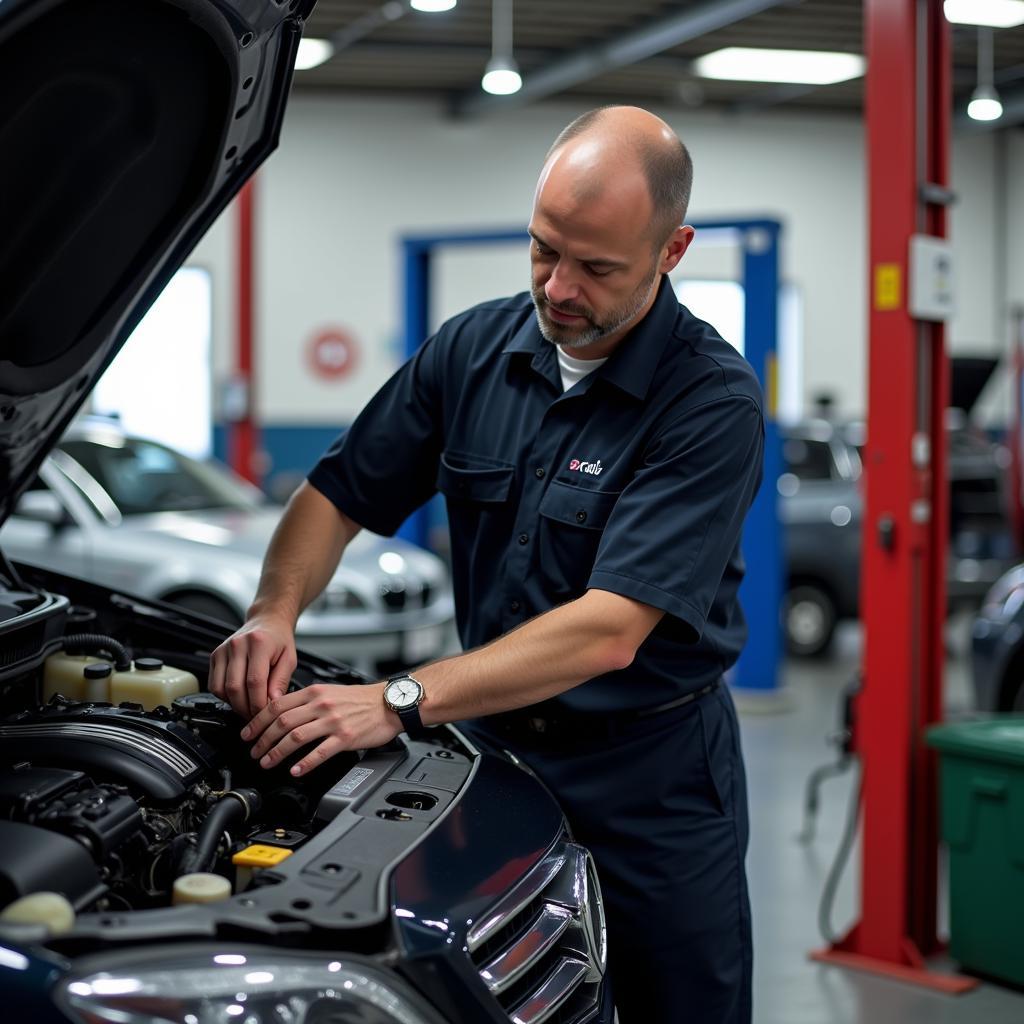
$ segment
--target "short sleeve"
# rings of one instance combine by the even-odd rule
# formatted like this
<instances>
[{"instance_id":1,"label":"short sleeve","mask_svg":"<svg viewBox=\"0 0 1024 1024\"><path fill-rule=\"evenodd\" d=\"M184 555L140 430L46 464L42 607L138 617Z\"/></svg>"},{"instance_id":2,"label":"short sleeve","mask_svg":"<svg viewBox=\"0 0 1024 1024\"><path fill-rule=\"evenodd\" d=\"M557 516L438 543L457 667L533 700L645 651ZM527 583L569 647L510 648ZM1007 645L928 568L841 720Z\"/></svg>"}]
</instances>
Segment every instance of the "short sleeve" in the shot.
<instances>
[{"instance_id":1,"label":"short sleeve","mask_svg":"<svg viewBox=\"0 0 1024 1024\"><path fill-rule=\"evenodd\" d=\"M442 396L438 361L439 337L432 337L400 368L361 411L349 429L336 440L308 475L308 482L363 528L391 537L408 516L434 494L440 450Z\"/></svg>"},{"instance_id":2,"label":"short sleeve","mask_svg":"<svg viewBox=\"0 0 1024 1024\"><path fill-rule=\"evenodd\" d=\"M748 396L730 395L688 411L660 432L646 450L644 464L620 495L606 525L587 587L619 593L665 611L689 627L690 640L699 640L730 559L737 558L743 521L761 481L764 441L763 420L759 406Z\"/></svg>"}]
</instances>

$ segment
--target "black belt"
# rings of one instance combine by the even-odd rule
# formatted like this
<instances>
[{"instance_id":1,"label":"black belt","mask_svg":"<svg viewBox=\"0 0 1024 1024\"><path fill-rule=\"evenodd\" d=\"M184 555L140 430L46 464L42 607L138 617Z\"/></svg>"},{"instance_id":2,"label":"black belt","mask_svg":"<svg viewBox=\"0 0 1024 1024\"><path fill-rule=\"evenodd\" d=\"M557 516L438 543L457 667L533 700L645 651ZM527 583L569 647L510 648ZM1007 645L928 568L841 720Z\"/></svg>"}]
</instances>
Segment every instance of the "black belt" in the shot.
<instances>
[{"instance_id":1,"label":"black belt","mask_svg":"<svg viewBox=\"0 0 1024 1024\"><path fill-rule=\"evenodd\" d=\"M479 720L480 726L495 735L531 744L547 743L570 738L611 738L624 732L630 724L671 711L689 704L715 691L721 683L717 679L705 687L668 702L642 709L628 709L601 714L593 713L571 713L562 711L552 714L546 712L536 713L528 709L496 715Z\"/></svg>"}]
</instances>

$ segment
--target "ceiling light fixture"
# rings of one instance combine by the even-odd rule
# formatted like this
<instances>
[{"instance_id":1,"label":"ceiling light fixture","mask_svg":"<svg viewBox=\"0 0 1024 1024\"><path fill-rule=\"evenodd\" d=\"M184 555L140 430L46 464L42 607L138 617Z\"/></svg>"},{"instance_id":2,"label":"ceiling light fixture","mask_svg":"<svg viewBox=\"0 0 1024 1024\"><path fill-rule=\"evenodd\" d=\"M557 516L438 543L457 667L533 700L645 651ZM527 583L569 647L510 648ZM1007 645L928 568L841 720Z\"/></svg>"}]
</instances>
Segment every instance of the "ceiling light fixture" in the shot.
<instances>
[{"instance_id":1,"label":"ceiling light fixture","mask_svg":"<svg viewBox=\"0 0 1024 1024\"><path fill-rule=\"evenodd\" d=\"M1024 24L1024 0L945 0L944 11L947 20L954 23L970 24L1001 28L1015 27Z\"/></svg>"},{"instance_id":2,"label":"ceiling light fixture","mask_svg":"<svg viewBox=\"0 0 1024 1024\"><path fill-rule=\"evenodd\" d=\"M742 81L827 85L845 81L863 76L866 64L864 57L858 54L835 52L729 47L696 58L693 65L694 73L701 78Z\"/></svg>"},{"instance_id":3,"label":"ceiling light fixture","mask_svg":"<svg viewBox=\"0 0 1024 1024\"><path fill-rule=\"evenodd\" d=\"M328 40L316 38L304 38L300 40L294 67L298 71L309 70L318 66L326 61L333 55L334 47Z\"/></svg>"},{"instance_id":4,"label":"ceiling light fixture","mask_svg":"<svg viewBox=\"0 0 1024 1024\"><path fill-rule=\"evenodd\" d=\"M510 95L519 91L522 85L522 79L516 62L513 56L513 0L492 0L492 53L481 82L483 90L494 95Z\"/></svg>"},{"instance_id":5,"label":"ceiling light fixture","mask_svg":"<svg viewBox=\"0 0 1024 1024\"><path fill-rule=\"evenodd\" d=\"M967 108L968 117L978 121L996 121L1002 116L1003 107L994 86L993 57L993 30L987 27L978 27L977 85L972 95Z\"/></svg>"},{"instance_id":6,"label":"ceiling light fixture","mask_svg":"<svg viewBox=\"0 0 1024 1024\"><path fill-rule=\"evenodd\" d=\"M457 0L409 0L411 8L418 11L428 13L440 13L448 11L454 8L457 4Z\"/></svg>"}]
</instances>

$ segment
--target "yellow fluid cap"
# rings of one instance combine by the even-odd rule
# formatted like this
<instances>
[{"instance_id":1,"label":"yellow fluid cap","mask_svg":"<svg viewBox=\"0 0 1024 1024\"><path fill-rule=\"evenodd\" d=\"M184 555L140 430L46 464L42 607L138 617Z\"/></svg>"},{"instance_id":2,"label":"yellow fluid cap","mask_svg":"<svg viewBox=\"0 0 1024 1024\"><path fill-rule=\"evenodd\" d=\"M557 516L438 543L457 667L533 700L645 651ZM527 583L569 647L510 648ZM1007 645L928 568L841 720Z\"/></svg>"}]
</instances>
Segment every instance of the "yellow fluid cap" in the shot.
<instances>
[{"instance_id":1,"label":"yellow fluid cap","mask_svg":"<svg viewBox=\"0 0 1024 1024\"><path fill-rule=\"evenodd\" d=\"M56 892L40 891L22 897L9 904L0 914L0 919L21 924L43 924L53 936L71 931L75 921L75 912L69 901L62 895Z\"/></svg>"},{"instance_id":2,"label":"yellow fluid cap","mask_svg":"<svg viewBox=\"0 0 1024 1024\"><path fill-rule=\"evenodd\" d=\"M274 846L259 844L254 844L232 855L232 862L237 866L242 866L254 868L267 868L276 866L292 854L292 850Z\"/></svg>"},{"instance_id":3,"label":"yellow fluid cap","mask_svg":"<svg viewBox=\"0 0 1024 1024\"><path fill-rule=\"evenodd\" d=\"M175 880L172 892L172 903L176 905L214 902L228 898L232 892L231 884L227 879L217 874L198 872L181 876Z\"/></svg>"}]
</instances>

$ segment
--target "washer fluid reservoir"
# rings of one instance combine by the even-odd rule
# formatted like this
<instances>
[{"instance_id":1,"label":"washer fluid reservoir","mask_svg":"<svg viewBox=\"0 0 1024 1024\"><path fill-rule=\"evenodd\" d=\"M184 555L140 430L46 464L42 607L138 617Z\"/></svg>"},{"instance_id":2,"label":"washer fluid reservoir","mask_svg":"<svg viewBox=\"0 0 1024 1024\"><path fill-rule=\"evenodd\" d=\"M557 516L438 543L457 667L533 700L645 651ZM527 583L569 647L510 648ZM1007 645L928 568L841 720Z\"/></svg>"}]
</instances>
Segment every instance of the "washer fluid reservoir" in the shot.
<instances>
[{"instance_id":1,"label":"washer fluid reservoir","mask_svg":"<svg viewBox=\"0 0 1024 1024\"><path fill-rule=\"evenodd\" d=\"M134 661L131 669L114 673L110 680L109 701L115 705L125 701L141 704L145 710L152 710L161 705L170 707L175 698L199 692L198 677L187 671L167 665L157 658L139 658Z\"/></svg>"},{"instance_id":2,"label":"washer fluid reservoir","mask_svg":"<svg viewBox=\"0 0 1024 1024\"><path fill-rule=\"evenodd\" d=\"M107 664L102 658L91 655L70 655L59 652L46 657L43 667L43 677L42 700L45 703L58 693L71 700L93 700L104 701L108 699L106 686L102 686L102 694L98 692L95 680L86 679L85 670L88 665Z\"/></svg>"}]
</instances>

